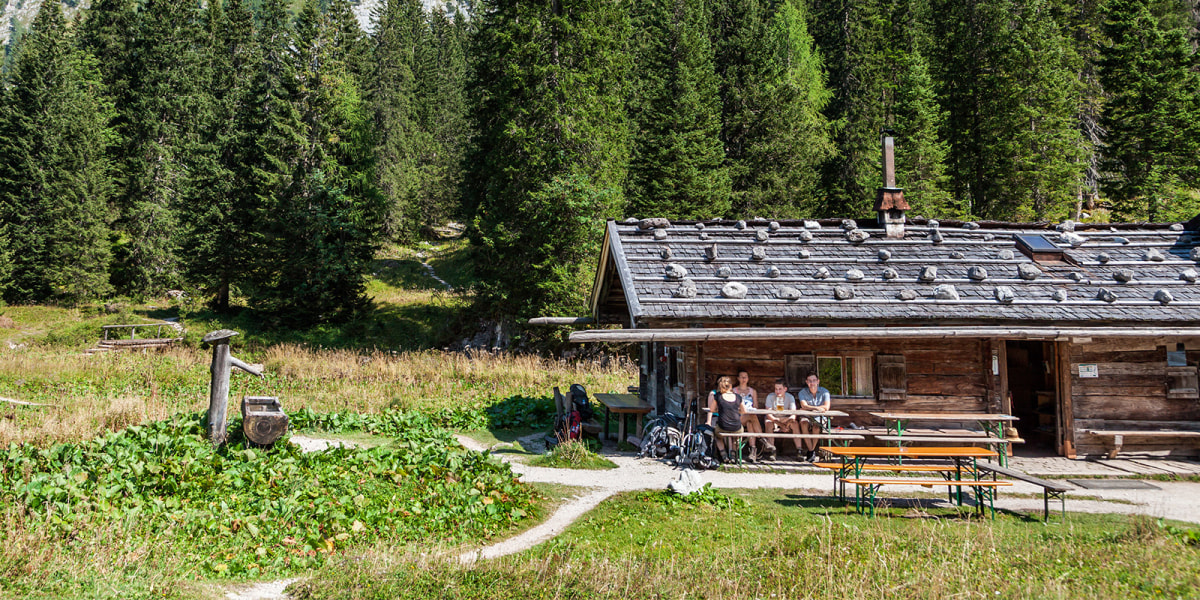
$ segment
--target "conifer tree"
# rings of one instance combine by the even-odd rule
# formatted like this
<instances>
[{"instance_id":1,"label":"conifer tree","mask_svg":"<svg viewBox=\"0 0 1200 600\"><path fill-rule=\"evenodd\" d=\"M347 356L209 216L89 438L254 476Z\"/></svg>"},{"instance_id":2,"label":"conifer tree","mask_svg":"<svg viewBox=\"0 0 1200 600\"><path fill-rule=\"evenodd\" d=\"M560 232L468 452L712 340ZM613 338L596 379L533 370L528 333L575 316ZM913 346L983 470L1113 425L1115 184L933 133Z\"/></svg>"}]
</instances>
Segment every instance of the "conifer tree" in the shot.
<instances>
[{"instance_id":1,"label":"conifer tree","mask_svg":"<svg viewBox=\"0 0 1200 600\"><path fill-rule=\"evenodd\" d=\"M828 123L819 111L828 99L821 58L808 31L804 2L792 1L774 3L763 0L721 0L714 2L712 31L716 71L721 81L722 119L722 138L732 183L732 214L740 216L798 216L817 194L813 171L833 152Z\"/></svg>"},{"instance_id":2,"label":"conifer tree","mask_svg":"<svg viewBox=\"0 0 1200 600\"><path fill-rule=\"evenodd\" d=\"M938 135L944 116L934 101L936 97L925 56L928 39L928 8L923 0L831 0L818 3L818 40L826 51L833 99L825 112L836 125L837 156L824 165L822 176L826 196L819 209L822 214L870 216L875 188L879 186L881 153L879 139L881 130L888 129L897 135L896 175L915 211L926 216L959 216L960 211L949 206L944 163L947 148Z\"/></svg>"},{"instance_id":3,"label":"conifer tree","mask_svg":"<svg viewBox=\"0 0 1200 600\"><path fill-rule=\"evenodd\" d=\"M627 133L623 120L627 63L623 52L630 32L626 6L606 0L486 0L478 12L477 52L473 94L478 137L468 164L467 197L474 215L470 238L478 252L477 273L481 280L478 297L488 315L528 316L556 310L572 315L582 307L606 217L615 217L621 205L628 151Z\"/></svg>"},{"instance_id":4,"label":"conifer tree","mask_svg":"<svg viewBox=\"0 0 1200 600\"><path fill-rule=\"evenodd\" d=\"M1125 219L1180 220L1194 218L1198 207L1188 192L1200 185L1200 110L1200 78L1195 69L1196 57L1180 29L1164 29L1144 0L1110 0L1106 6L1104 31L1111 44L1102 48L1101 81L1109 97L1101 120L1105 130L1104 190L1112 197L1116 214Z\"/></svg>"},{"instance_id":5,"label":"conifer tree","mask_svg":"<svg viewBox=\"0 0 1200 600\"><path fill-rule=\"evenodd\" d=\"M723 216L730 211L730 182L720 138L720 102L718 81L714 72L712 52L707 35L708 11L703 0L668 0L641 3L637 21L640 52L633 71L640 77L632 100L633 150L629 168L626 215L680 219L705 219Z\"/></svg>"},{"instance_id":6,"label":"conifer tree","mask_svg":"<svg viewBox=\"0 0 1200 600\"><path fill-rule=\"evenodd\" d=\"M896 162L897 185L905 189L905 197L911 208L911 215L918 216L949 218L960 218L966 216L965 208L955 204L949 190L949 178L946 172L947 143L938 135L946 116L938 103L927 65L920 53L914 53L900 57L905 62L897 67L898 81L894 93L895 102L890 127L897 133Z\"/></svg>"},{"instance_id":7,"label":"conifer tree","mask_svg":"<svg viewBox=\"0 0 1200 600\"><path fill-rule=\"evenodd\" d=\"M335 19L320 13L315 0L308 0L301 11L289 49L295 83L292 99L298 121L294 166L286 192L271 199L270 212L262 216L265 239L250 298L255 308L291 322L318 322L344 318L365 304L365 275L378 244L385 204L372 185L370 145L367 135L368 117L360 98L356 81L343 61L346 54Z\"/></svg>"},{"instance_id":8,"label":"conifer tree","mask_svg":"<svg viewBox=\"0 0 1200 600\"><path fill-rule=\"evenodd\" d=\"M117 202L120 213L114 226L120 236L115 252L114 282L120 291L133 294L158 293L181 283L178 249L182 232L177 216L180 205L194 198L193 162L203 151L197 136L206 119L211 102L204 92L205 77L204 60L198 50L204 46L198 11L190 5L172 0L148 0L141 8L126 48L119 77L124 81L122 93L117 97L118 127L122 138L116 159L123 181Z\"/></svg>"},{"instance_id":9,"label":"conifer tree","mask_svg":"<svg viewBox=\"0 0 1200 600\"><path fill-rule=\"evenodd\" d=\"M183 256L187 281L210 299L214 307L222 310L229 308L232 287L244 271L250 270L255 255L250 236L256 225L254 211L257 195L246 193L245 168L249 166L241 162L251 157L246 148L256 144L241 127L254 109L251 99L251 88L256 71L260 66L252 13L244 0L209 3L206 20L211 67L208 88L211 99L210 120L203 130L201 138L207 151L200 159L196 200L181 207L187 233L183 242Z\"/></svg>"},{"instance_id":10,"label":"conifer tree","mask_svg":"<svg viewBox=\"0 0 1200 600\"><path fill-rule=\"evenodd\" d=\"M461 213L460 198L463 175L463 162L471 132L466 94L468 71L467 51L468 23L459 11L449 16L445 11L434 9L427 16L426 41L420 45L415 74L415 121L424 135L425 145L417 152L421 183L417 198L417 215L423 227L435 225Z\"/></svg>"},{"instance_id":11,"label":"conifer tree","mask_svg":"<svg viewBox=\"0 0 1200 600\"><path fill-rule=\"evenodd\" d=\"M389 216L385 231L390 237L412 240L419 225L420 218L416 200L421 186L418 156L422 147L427 145L426 135L416 121L416 80L414 71L417 49L423 40L423 14L419 0L384 0L377 7L372 43L371 68L365 87L365 95L373 118L376 164L376 186L389 203Z\"/></svg>"},{"instance_id":12,"label":"conifer tree","mask_svg":"<svg viewBox=\"0 0 1200 600\"><path fill-rule=\"evenodd\" d=\"M938 0L934 9L937 38L935 78L939 81L951 152L948 166L955 198L977 217L1014 220L1065 218L1082 184L1086 167L1080 133L1076 121L1081 95L1077 77L1078 57L1062 30L1055 8L1049 1L973 0L951 2Z\"/></svg>"},{"instance_id":13,"label":"conifer tree","mask_svg":"<svg viewBox=\"0 0 1200 600\"><path fill-rule=\"evenodd\" d=\"M91 56L76 49L57 2L44 2L29 32L23 39L12 76L0 97L0 221L4 253L11 257L11 284L5 296L9 301L50 301L70 303L100 298L109 293L109 198L112 191L112 176L105 152L111 134L107 124L112 108L103 96L96 62Z\"/></svg>"}]
</instances>

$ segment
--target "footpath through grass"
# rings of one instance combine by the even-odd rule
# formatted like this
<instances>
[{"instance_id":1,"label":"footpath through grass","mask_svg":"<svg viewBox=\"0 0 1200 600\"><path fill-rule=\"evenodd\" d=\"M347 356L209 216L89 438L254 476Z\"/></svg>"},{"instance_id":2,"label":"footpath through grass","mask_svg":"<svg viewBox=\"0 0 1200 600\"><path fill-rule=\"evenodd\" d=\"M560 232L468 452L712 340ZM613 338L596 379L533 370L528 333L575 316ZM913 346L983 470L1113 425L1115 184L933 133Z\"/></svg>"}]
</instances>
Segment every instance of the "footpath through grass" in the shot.
<instances>
[{"instance_id":1,"label":"footpath through grass","mask_svg":"<svg viewBox=\"0 0 1200 600\"><path fill-rule=\"evenodd\" d=\"M893 509L872 520L836 503L797 492L768 491L711 492L693 505L658 492L625 494L611 499L555 539L529 551L469 567L417 558L332 562L295 590L300 598L373 599L412 598L476 598L480 600L578 598L844 599L947 598L1194 598L1200 596L1200 548L1182 535L1149 519L1120 516L1071 514L1065 524L1051 524L1006 514L981 521L944 510L927 512Z\"/></svg>"}]
</instances>

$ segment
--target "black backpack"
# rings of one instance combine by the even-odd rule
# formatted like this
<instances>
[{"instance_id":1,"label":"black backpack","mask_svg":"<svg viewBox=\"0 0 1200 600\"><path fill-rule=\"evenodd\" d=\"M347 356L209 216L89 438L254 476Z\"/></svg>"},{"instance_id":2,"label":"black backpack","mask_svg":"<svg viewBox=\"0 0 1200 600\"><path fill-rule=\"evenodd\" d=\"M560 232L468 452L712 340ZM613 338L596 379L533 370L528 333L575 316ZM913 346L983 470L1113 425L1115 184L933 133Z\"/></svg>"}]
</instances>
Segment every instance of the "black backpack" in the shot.
<instances>
[{"instance_id":1,"label":"black backpack","mask_svg":"<svg viewBox=\"0 0 1200 600\"><path fill-rule=\"evenodd\" d=\"M694 432L684 436L680 453L676 460L678 466L700 470L717 468L720 464L716 454L717 450L714 441L714 430L705 424L696 427Z\"/></svg>"},{"instance_id":2,"label":"black backpack","mask_svg":"<svg viewBox=\"0 0 1200 600\"><path fill-rule=\"evenodd\" d=\"M571 385L569 389L574 410L578 411L581 421L586 422L591 421L594 416L594 411L588 398L586 388L581 384L576 383Z\"/></svg>"}]
</instances>

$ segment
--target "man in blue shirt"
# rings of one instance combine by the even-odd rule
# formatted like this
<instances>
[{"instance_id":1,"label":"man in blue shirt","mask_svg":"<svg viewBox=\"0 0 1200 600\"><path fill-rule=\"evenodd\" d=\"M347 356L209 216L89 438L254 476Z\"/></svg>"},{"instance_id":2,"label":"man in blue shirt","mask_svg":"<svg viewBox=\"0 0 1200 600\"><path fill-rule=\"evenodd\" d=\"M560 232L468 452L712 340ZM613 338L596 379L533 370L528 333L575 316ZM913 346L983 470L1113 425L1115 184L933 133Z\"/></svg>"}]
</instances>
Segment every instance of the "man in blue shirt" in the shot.
<instances>
[{"instance_id":1,"label":"man in blue shirt","mask_svg":"<svg viewBox=\"0 0 1200 600\"><path fill-rule=\"evenodd\" d=\"M829 410L831 403L831 395L827 389L819 386L819 377L817 373L811 371L806 377L806 386L798 391L797 398L799 404L798 409L819 412L825 412ZM800 419L800 428L802 434L818 434L829 427L828 417L814 416L815 417ZM808 452L806 460L814 463L817 459L817 449L820 439L803 439L804 445Z\"/></svg>"}]
</instances>

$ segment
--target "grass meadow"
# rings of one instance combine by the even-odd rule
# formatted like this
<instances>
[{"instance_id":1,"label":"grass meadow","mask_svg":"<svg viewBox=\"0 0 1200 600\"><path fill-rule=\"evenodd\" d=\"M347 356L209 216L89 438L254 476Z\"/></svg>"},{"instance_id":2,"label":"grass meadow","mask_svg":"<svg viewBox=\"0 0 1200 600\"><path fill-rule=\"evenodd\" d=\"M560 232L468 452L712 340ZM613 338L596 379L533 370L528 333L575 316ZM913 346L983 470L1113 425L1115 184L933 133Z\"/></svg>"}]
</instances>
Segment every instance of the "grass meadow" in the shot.
<instances>
[{"instance_id":1,"label":"grass meadow","mask_svg":"<svg viewBox=\"0 0 1200 600\"><path fill-rule=\"evenodd\" d=\"M448 560L385 547L326 565L292 591L299 598L347 599L452 598L499 600L610 598L800 599L1051 598L1121 599L1132 598L1195 598L1200 596L1200 548L1151 519L1109 515L1070 514L1066 522L1043 524L1040 520L1002 513L993 522L942 510L894 508L871 520L813 490L725 490L731 501L691 504L669 499L661 492L627 493L609 500L553 540L531 550L467 568Z\"/></svg>"}]
</instances>

